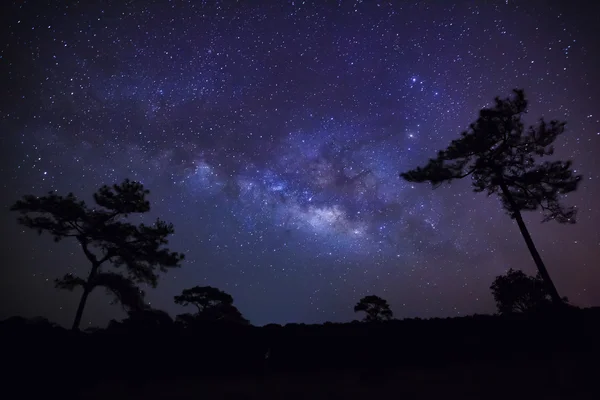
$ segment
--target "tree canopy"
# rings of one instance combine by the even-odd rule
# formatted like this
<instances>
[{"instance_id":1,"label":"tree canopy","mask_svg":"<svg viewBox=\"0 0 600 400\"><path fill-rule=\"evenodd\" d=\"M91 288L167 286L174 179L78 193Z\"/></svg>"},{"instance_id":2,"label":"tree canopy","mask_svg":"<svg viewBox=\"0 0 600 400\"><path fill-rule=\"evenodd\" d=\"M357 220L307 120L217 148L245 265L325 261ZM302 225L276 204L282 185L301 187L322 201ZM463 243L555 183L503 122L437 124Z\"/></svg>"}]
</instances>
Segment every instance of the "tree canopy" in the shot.
<instances>
[{"instance_id":1,"label":"tree canopy","mask_svg":"<svg viewBox=\"0 0 600 400\"><path fill-rule=\"evenodd\" d=\"M181 294L174 297L175 303L185 306L192 305L197 308L196 314L180 314L177 319L187 325L199 322L213 322L217 321L238 323L245 324L249 323L242 315L238 309L233 304L233 297L227 293L211 286L195 286L195 287L184 289Z\"/></svg>"},{"instance_id":2,"label":"tree canopy","mask_svg":"<svg viewBox=\"0 0 600 400\"><path fill-rule=\"evenodd\" d=\"M136 225L126 221L131 214L141 214L150 211L150 204L146 197L149 193L142 184L125 179L122 183L111 186L103 185L93 196L96 205L90 208L84 201L78 199L73 193L63 196L50 192L45 196L26 195L12 206L11 210L21 213L18 220L22 225L35 230L40 234L49 233L56 242L69 238L77 241L91 266L90 272L86 278L68 274L55 281L57 288L72 290L77 287L83 287L83 293L73 325L73 329L78 329L88 295L96 287L104 287L127 309L138 309L143 307L144 292L138 288L136 284L147 284L155 288L157 284L159 273L179 266L184 256L167 248L169 235L174 233L173 225L158 219L151 226L143 223ZM111 265L120 272L103 270L106 265Z\"/></svg>"},{"instance_id":3,"label":"tree canopy","mask_svg":"<svg viewBox=\"0 0 600 400\"><path fill-rule=\"evenodd\" d=\"M576 190L582 176L574 174L571 168L572 161L551 161L537 162L541 157L551 156L554 152L553 142L565 131L565 123L553 119L548 123L541 119L537 125L526 128L522 120L528 104L523 90L514 90L514 97L505 99L495 98L494 107L481 109L478 120L469 126L468 130L461 133L461 138L452 141L446 150L439 151L437 157L428 161L427 165L402 173L403 178L411 182L430 182L434 187L470 176L475 192L486 191L488 195L499 194L505 209L513 219L517 211L542 209L544 216L543 221L555 220L562 223L575 223L576 209L560 204L560 196Z\"/></svg>"},{"instance_id":4,"label":"tree canopy","mask_svg":"<svg viewBox=\"0 0 600 400\"><path fill-rule=\"evenodd\" d=\"M363 297L355 306L354 309L355 312L365 312L366 314L364 321L367 322L373 322L378 321L389 320L393 318L393 314L391 310L389 305L386 300L380 297L373 295Z\"/></svg>"}]
</instances>

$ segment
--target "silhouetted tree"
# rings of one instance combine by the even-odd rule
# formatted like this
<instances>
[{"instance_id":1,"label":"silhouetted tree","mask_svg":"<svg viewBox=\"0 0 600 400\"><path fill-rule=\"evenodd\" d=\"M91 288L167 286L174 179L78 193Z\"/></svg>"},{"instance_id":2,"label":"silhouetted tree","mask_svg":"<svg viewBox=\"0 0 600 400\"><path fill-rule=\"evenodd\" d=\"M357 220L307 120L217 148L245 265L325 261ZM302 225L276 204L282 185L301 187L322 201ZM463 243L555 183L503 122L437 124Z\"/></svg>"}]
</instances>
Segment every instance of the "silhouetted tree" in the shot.
<instances>
[{"instance_id":1,"label":"silhouetted tree","mask_svg":"<svg viewBox=\"0 0 600 400\"><path fill-rule=\"evenodd\" d=\"M185 306L192 305L197 308L196 314L182 314L177 316L177 320L188 325L198 322L213 322L217 321L238 323L245 324L249 323L233 304L233 297L227 293L210 286L201 287L197 286L188 289L184 289L180 295L174 297L175 303Z\"/></svg>"},{"instance_id":2,"label":"silhouetted tree","mask_svg":"<svg viewBox=\"0 0 600 400\"><path fill-rule=\"evenodd\" d=\"M498 310L499 314L522 313L527 313L539 311L551 304L551 299L546 286L539 272L534 276L530 276L519 270L509 269L506 274L497 276L490 287ZM563 302L569 301L566 297L562 297Z\"/></svg>"},{"instance_id":3,"label":"silhouetted tree","mask_svg":"<svg viewBox=\"0 0 600 400\"><path fill-rule=\"evenodd\" d=\"M430 182L434 188L446 182L471 176L475 192L486 191L488 195L498 194L505 209L511 218L515 219L543 280L552 299L557 304L563 303L535 246L522 217L521 211L542 209L544 216L542 223L553 219L560 223L575 223L576 211L574 207L565 207L559 201L559 196L575 191L581 179L581 175L575 175L571 168L571 161L540 161L539 158L553 154L553 143L558 136L564 132L565 123L554 120L547 123L542 119L537 125L526 128L521 119L527 108L527 103L523 90L514 90L514 97L503 99L497 97L493 108L485 108L480 111L478 119L470 125L469 129L461 134L462 138L452 141L446 150L439 151L436 159L430 159L427 165L400 174L402 178L412 182Z\"/></svg>"},{"instance_id":4,"label":"silhouetted tree","mask_svg":"<svg viewBox=\"0 0 600 400\"><path fill-rule=\"evenodd\" d=\"M90 271L86 279L69 274L55 281L57 288L72 290L80 285L83 290L72 327L76 331L79 327L87 299L94 288L101 286L107 288L126 309L138 309L142 307L144 294L136 285L142 283L156 287L158 279L158 272L165 272L169 268L179 267L184 256L165 247L168 243L167 237L174 232L173 226L159 219L152 225L141 224L135 225L125 220L132 214L149 212L150 205L146 198L149 193L141 183L125 180L119 185L103 186L93 195L97 207L90 208L71 193L66 196L61 196L52 192L42 197L27 195L13 205L10 210L22 213L18 220L23 225L36 230L41 234L46 231L58 242L66 238L74 238L91 264ZM109 264L117 268L124 267L126 275L100 270Z\"/></svg>"},{"instance_id":5,"label":"silhouetted tree","mask_svg":"<svg viewBox=\"0 0 600 400\"><path fill-rule=\"evenodd\" d=\"M210 286L201 287L196 285L195 287L184 289L181 294L174 297L175 303L183 306L194 305L197 309L197 313L201 313L210 308L222 304L233 304L233 297L225 292Z\"/></svg>"},{"instance_id":6,"label":"silhouetted tree","mask_svg":"<svg viewBox=\"0 0 600 400\"><path fill-rule=\"evenodd\" d=\"M393 314L386 300L377 296L373 295L368 296L364 297L355 305L354 310L356 312L360 312L364 311L366 314L364 321L367 322L389 320L393 318Z\"/></svg>"}]
</instances>

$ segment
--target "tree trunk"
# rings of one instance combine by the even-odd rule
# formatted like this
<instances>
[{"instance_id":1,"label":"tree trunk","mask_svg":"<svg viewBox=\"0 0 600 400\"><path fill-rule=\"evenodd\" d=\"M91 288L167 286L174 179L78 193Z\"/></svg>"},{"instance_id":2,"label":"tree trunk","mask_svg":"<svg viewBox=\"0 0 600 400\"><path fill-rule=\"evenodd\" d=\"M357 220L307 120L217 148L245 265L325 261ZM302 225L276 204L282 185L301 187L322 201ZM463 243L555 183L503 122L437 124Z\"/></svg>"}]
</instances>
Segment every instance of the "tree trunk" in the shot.
<instances>
[{"instance_id":1,"label":"tree trunk","mask_svg":"<svg viewBox=\"0 0 600 400\"><path fill-rule=\"evenodd\" d=\"M84 289L83 293L80 300L76 313L74 321L72 326L72 330L76 331L80 329L79 328L81 321L86 302L88 297L90 293L90 291L86 285L83 289Z\"/></svg>"},{"instance_id":2,"label":"tree trunk","mask_svg":"<svg viewBox=\"0 0 600 400\"><path fill-rule=\"evenodd\" d=\"M84 309L89 295L94 287L92 282L100 265L101 264L95 263L92 267L91 271L85 284L83 287L83 293L80 300L72 327L72 330L77 331L79 330L79 328L83 314Z\"/></svg>"},{"instance_id":3,"label":"tree trunk","mask_svg":"<svg viewBox=\"0 0 600 400\"><path fill-rule=\"evenodd\" d=\"M563 305L564 303L557 290L545 266L541 257L536 248L522 217L522 216L506 184L501 179L500 186L503 193L510 205L515 219L539 272L545 284L552 301L557 305Z\"/></svg>"}]
</instances>

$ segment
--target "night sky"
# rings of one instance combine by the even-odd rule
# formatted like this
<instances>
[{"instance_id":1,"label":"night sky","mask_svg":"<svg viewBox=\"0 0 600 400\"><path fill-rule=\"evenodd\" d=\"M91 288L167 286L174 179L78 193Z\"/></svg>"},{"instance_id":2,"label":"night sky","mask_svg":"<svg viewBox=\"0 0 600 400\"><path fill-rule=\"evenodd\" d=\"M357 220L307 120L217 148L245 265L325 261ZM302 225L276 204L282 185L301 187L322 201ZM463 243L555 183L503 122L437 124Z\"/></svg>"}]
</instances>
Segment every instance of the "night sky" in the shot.
<instances>
[{"instance_id":1,"label":"night sky","mask_svg":"<svg viewBox=\"0 0 600 400\"><path fill-rule=\"evenodd\" d=\"M173 297L186 287L209 284L232 294L240 311L254 324L342 322L360 318L352 308L363 295L376 294L388 300L396 317L441 317L495 312L489 287L495 276L513 267L534 274L535 267L517 227L504 213L497 198L473 193L467 180L437 189L403 181L397 174L423 164L459 134L495 96L507 97L513 88L524 88L530 103L529 124L541 117L567 120L567 132L557 140L557 157L572 159L584 182L565 202L580 207L577 225L541 224L542 214L526 213L525 219L561 295L580 306L600 305L600 209L600 109L599 4L586 1L480 1L378 2L368 1L213 2L209 1L129 1L42 2L16 1L5 5L1 23L0 73L1 225L0 317L42 315L62 324L71 324L80 294L55 290L53 279L67 272L86 274L89 266L76 242L55 243L19 226L8 207L22 195L73 192L88 202L96 188L128 178L141 181L151 192L151 219L160 217L176 225L170 248L187 254L182 268L163 275L156 290L148 289L147 300L174 316L187 310L173 303ZM90 298L81 326L104 326L110 318L121 318L125 314L99 289Z\"/></svg>"}]
</instances>

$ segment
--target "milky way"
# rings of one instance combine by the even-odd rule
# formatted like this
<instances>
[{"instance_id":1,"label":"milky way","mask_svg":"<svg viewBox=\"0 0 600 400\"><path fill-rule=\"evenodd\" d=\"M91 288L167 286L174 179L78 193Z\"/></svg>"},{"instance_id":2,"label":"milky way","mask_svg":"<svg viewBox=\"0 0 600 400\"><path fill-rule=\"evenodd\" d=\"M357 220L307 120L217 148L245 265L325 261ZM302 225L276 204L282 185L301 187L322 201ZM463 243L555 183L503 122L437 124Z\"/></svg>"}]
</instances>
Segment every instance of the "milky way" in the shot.
<instances>
[{"instance_id":1,"label":"milky way","mask_svg":"<svg viewBox=\"0 0 600 400\"><path fill-rule=\"evenodd\" d=\"M557 157L571 158L586 181L566 201L580 208L578 225L540 224L541 216L531 212L525 217L560 292L578 306L600 303L598 218L600 127L599 104L598 5L568 7L564 2L400 2L347 1L227 2L83 2L69 6L18 1L3 18L0 59L3 93L1 101L2 205L5 209L21 195L71 191L89 201L92 192L104 183L116 183L127 177L141 182L151 191L152 213L176 225L171 248L187 253L182 269L166 274L147 297L152 306L177 314L184 311L171 300L183 287L213 285L232 294L239 309L254 323L348 321L356 318L351 307L364 295L376 294L388 299L397 317L452 316L495 311L489 288L494 277L511 267L536 272L516 225L503 212L497 199L472 192L467 181L434 190L400 180L398 173L422 164L461 132L495 96L508 96L513 88L524 88L530 101L529 123L542 116L567 120L567 133L557 141ZM78 295L54 290L52 279L69 271L81 273L88 267L75 243L56 244L18 226L8 210L1 214L4 262L1 274L2 314L44 315L65 325L72 319ZM86 325L100 325L123 314L103 293L94 293L83 319Z\"/></svg>"}]
</instances>

